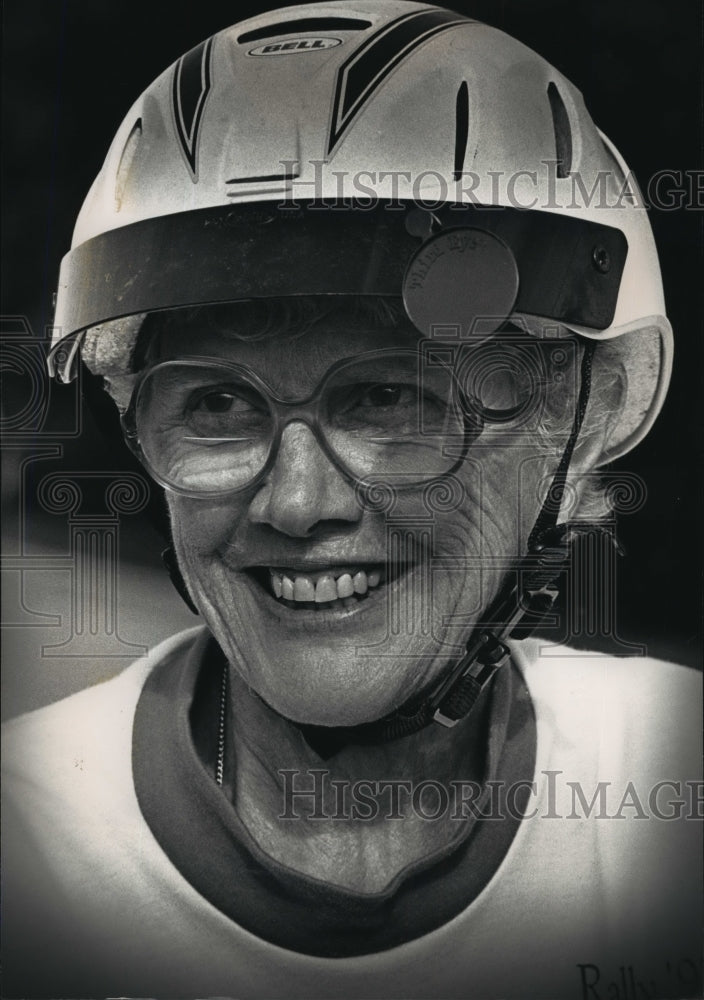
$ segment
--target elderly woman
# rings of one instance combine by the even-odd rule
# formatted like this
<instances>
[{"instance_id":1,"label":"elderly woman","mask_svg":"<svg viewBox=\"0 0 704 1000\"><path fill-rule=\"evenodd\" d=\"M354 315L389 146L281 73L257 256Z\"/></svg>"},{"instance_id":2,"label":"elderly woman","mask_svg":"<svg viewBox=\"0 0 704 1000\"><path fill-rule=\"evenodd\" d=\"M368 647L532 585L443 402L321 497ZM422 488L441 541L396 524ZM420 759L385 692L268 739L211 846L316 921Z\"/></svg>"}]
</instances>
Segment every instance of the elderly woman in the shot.
<instances>
[{"instance_id":1,"label":"elderly woman","mask_svg":"<svg viewBox=\"0 0 704 1000\"><path fill-rule=\"evenodd\" d=\"M625 163L593 124L576 89L538 56L501 33L448 11L420 4L368 0L274 10L204 41L155 81L130 111L85 204L60 278L52 369L67 382L80 362L101 379L120 411L124 436L168 501L174 581L206 625L168 641L113 680L14 722L8 733L8 996L155 995L265 997L661 997L695 995L697 850L691 819L697 758L690 745L695 689L688 672L668 664L591 656L526 638L553 601L577 523L606 509L593 470L637 444L657 416L670 374L671 338L650 229Z\"/></svg>"}]
</instances>

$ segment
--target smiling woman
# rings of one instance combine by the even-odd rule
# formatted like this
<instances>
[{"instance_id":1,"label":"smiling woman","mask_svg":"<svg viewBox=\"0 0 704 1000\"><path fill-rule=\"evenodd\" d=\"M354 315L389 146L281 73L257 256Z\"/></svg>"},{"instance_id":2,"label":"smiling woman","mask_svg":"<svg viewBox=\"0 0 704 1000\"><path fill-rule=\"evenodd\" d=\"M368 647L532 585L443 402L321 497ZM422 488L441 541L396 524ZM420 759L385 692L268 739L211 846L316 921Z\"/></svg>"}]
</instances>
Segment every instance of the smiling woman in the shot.
<instances>
[{"instance_id":1,"label":"smiling woman","mask_svg":"<svg viewBox=\"0 0 704 1000\"><path fill-rule=\"evenodd\" d=\"M188 589L219 640L267 702L298 722L345 726L386 714L426 687L458 644L445 623L469 609L487 606L496 593L503 574L486 566L478 574L438 573L443 559L507 560L518 544L512 504L519 488L512 470L528 455L537 483L554 463L555 448L566 441L575 402L569 389L557 381L563 428L552 425L549 442L533 432L552 394L540 344L525 335L507 335L504 347L493 347L490 379L481 374L486 341L464 343L453 367L438 360L443 341L435 340L425 358L418 333L396 307L396 326L376 327L371 321L376 309L354 300L320 309L303 334L294 329L295 353L285 351L289 338L251 336L252 328L233 306L229 332L208 323L204 311L181 317L174 312L163 322L125 420L154 476L167 486L174 541ZM420 520L422 528L405 530L403 552L393 557L387 551L388 514L365 502L365 494L381 485L393 492L396 517ZM361 645L372 648L385 638L390 603L425 607L421 616L374 665L374 657L359 655ZM434 513L433 550L428 549L426 495L420 487L451 474L459 492L449 511ZM533 365L523 364L530 410L515 397L517 340ZM214 386L219 404L226 389L225 414L203 410ZM282 589L275 608L264 598L259 584L272 576L269 593ZM570 374L570 341L561 341L561 375ZM352 577L364 573L367 598L355 598ZM527 536L540 508L526 507L522 529ZM496 448L496 441L511 434L512 449ZM339 597L349 599L346 608L323 607ZM476 386L484 402L465 389ZM369 684L359 686L360 668ZM323 599L334 584L337 593Z\"/></svg>"},{"instance_id":2,"label":"smiling woman","mask_svg":"<svg viewBox=\"0 0 704 1000\"><path fill-rule=\"evenodd\" d=\"M593 124L578 91L549 64L508 36L453 12L401 0L332 1L263 14L201 42L154 82L131 109L86 200L59 282L51 372L67 382L81 364L99 379L119 411L124 438L166 500L173 578L205 624L165 642L114 679L12 723L7 732L6 935L12 996L469 997L481 1000L584 997L628 965L663 997L682 996L682 978L667 978L695 955L699 844L691 808L663 810L660 792L696 781L696 679L685 669L645 658L633 663L529 638L566 576L572 538L611 536L598 470L642 440L659 412L670 376L672 341L650 227L618 152ZM594 603L604 602L610 580L591 566ZM601 789L629 789L607 816ZM535 205L513 203L527 177ZM359 178L378 187L360 198Z\"/></svg>"}]
</instances>

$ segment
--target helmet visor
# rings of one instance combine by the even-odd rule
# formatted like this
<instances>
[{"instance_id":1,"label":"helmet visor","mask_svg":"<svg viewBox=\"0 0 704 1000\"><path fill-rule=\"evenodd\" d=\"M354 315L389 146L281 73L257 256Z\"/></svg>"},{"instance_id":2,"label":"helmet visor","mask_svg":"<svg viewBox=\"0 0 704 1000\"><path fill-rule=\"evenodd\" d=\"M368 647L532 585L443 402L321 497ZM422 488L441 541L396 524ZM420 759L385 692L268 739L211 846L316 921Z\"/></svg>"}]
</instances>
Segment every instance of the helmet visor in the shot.
<instances>
[{"instance_id":1,"label":"helmet visor","mask_svg":"<svg viewBox=\"0 0 704 1000\"><path fill-rule=\"evenodd\" d=\"M461 337L471 335L479 319L492 318L494 330L511 314L547 317L568 325L605 330L613 318L627 252L627 241L620 230L560 214L451 204L422 215L436 228L428 240L416 235L419 209L410 204L359 207L313 203L296 207L256 203L187 212L146 220L104 233L75 248L64 258L60 276L52 353L58 351L62 340L90 327L130 315L194 305L298 295L356 295L403 296L409 316L425 337L440 327L456 330ZM73 356L55 366L65 372Z\"/></svg>"}]
</instances>

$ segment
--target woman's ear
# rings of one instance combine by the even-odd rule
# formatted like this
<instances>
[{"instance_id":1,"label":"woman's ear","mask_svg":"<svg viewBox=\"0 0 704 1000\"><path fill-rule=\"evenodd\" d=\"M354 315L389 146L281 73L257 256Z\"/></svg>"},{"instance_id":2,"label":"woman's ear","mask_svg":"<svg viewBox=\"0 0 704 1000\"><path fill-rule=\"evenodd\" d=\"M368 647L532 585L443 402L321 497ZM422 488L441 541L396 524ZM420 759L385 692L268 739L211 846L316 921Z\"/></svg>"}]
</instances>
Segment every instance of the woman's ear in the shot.
<instances>
[{"instance_id":1,"label":"woman's ear","mask_svg":"<svg viewBox=\"0 0 704 1000\"><path fill-rule=\"evenodd\" d=\"M608 344L598 344L593 355L589 401L583 423L574 450L571 467L577 473L588 474L603 464L603 456L609 451L610 443L619 432L628 398L628 375L622 358L608 351Z\"/></svg>"},{"instance_id":2,"label":"woman's ear","mask_svg":"<svg viewBox=\"0 0 704 1000\"><path fill-rule=\"evenodd\" d=\"M585 470L601 467L635 447L649 430L658 414L668 387L672 368L672 331L666 321L662 321L598 343L594 352L590 398L583 428L575 452L575 466Z\"/></svg>"},{"instance_id":3,"label":"woman's ear","mask_svg":"<svg viewBox=\"0 0 704 1000\"><path fill-rule=\"evenodd\" d=\"M599 380L591 394L597 416L600 403L605 431L602 440L602 452L593 459L596 467L604 466L634 448L648 432L661 409L671 376L673 347L672 329L666 319L654 316L652 325L646 325L597 344L595 355L595 378Z\"/></svg>"},{"instance_id":4,"label":"woman's ear","mask_svg":"<svg viewBox=\"0 0 704 1000\"><path fill-rule=\"evenodd\" d=\"M603 350L605 344L599 344L594 351L591 376L591 387L588 406L579 436L572 457L561 518L572 521L602 521L610 516L611 509L602 487L598 470L622 421L628 397L628 375L621 358Z\"/></svg>"},{"instance_id":5,"label":"woman's ear","mask_svg":"<svg viewBox=\"0 0 704 1000\"><path fill-rule=\"evenodd\" d=\"M611 513L600 484L598 470L636 445L648 431L661 407L671 373L672 338L670 328L658 323L597 344L592 362L592 383L588 407L571 463L569 480L571 484L572 509L563 513L571 519L602 519Z\"/></svg>"}]
</instances>

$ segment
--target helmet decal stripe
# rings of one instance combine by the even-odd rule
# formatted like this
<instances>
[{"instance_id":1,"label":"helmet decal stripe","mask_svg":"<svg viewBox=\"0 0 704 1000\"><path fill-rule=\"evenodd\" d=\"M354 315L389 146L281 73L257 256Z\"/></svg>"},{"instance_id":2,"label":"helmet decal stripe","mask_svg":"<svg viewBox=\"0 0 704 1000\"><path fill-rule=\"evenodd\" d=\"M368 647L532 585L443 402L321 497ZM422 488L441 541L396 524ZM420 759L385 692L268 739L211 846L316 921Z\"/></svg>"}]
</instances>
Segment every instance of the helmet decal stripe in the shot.
<instances>
[{"instance_id":1,"label":"helmet decal stripe","mask_svg":"<svg viewBox=\"0 0 704 1000\"><path fill-rule=\"evenodd\" d=\"M361 45L340 67L337 78L328 146L328 155L332 154L364 104L383 82L395 67L415 49L434 35L455 25L471 23L470 19L459 16L451 11L435 9L407 14L391 22Z\"/></svg>"},{"instance_id":2,"label":"helmet decal stripe","mask_svg":"<svg viewBox=\"0 0 704 1000\"><path fill-rule=\"evenodd\" d=\"M211 87L211 77L210 62L213 39L211 37L182 57L175 66L173 79L172 94L174 121L181 148L194 179L197 174L197 145L200 125L206 100Z\"/></svg>"}]
</instances>

